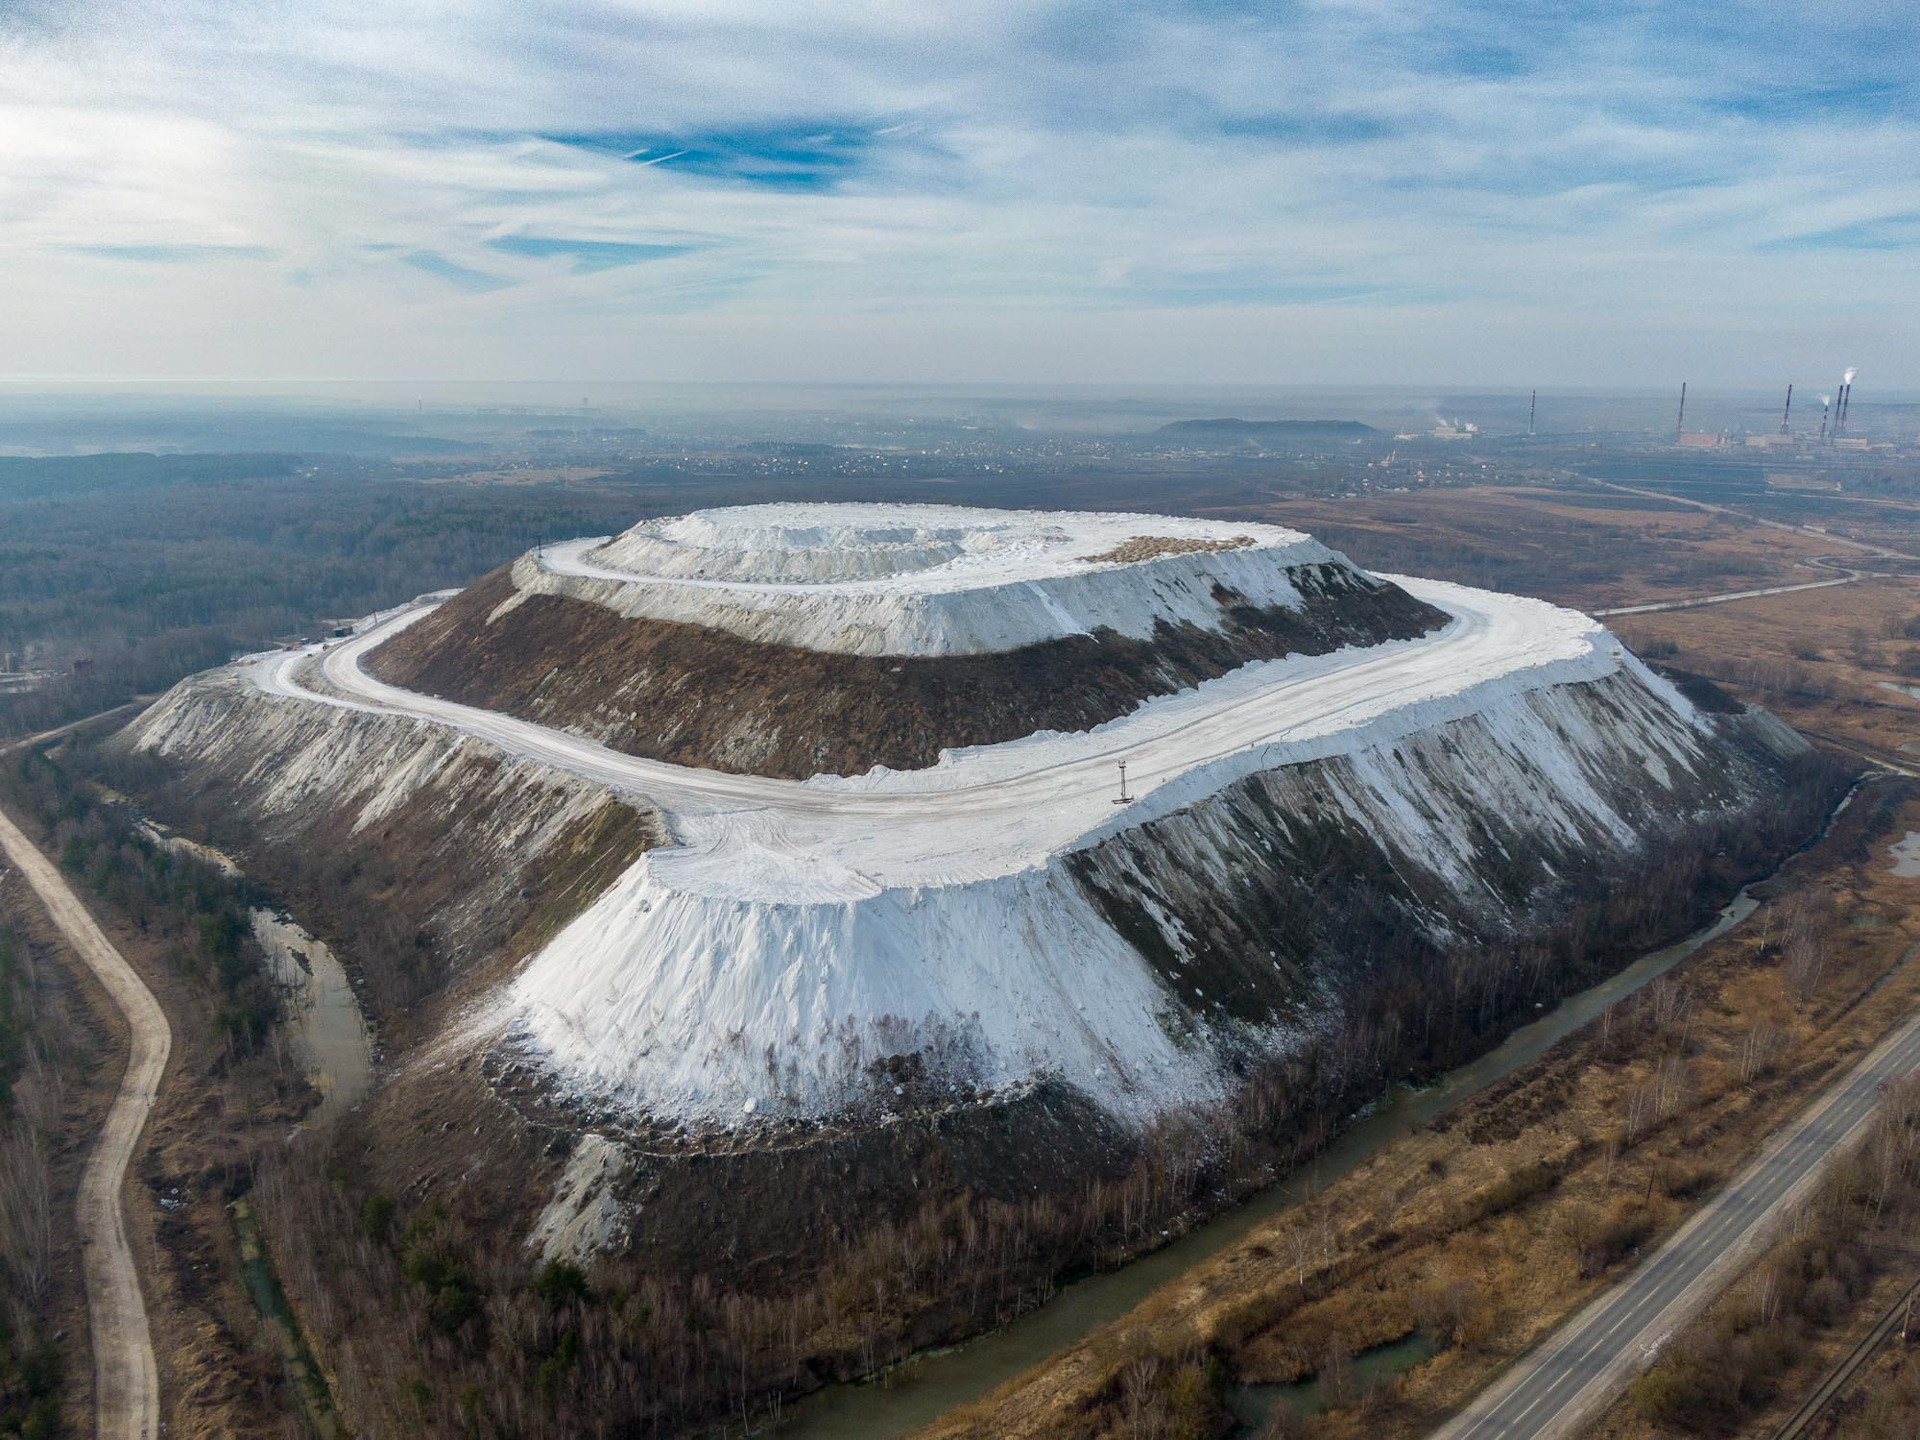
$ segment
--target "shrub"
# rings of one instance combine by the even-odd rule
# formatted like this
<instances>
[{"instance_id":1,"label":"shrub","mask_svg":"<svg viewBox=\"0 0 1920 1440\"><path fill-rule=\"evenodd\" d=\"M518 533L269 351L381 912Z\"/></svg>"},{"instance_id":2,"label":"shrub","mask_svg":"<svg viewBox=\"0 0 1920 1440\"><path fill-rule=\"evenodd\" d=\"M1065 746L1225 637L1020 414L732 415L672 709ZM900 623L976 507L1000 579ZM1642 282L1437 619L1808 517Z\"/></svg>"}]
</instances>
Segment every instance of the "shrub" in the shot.
<instances>
[{"instance_id":1,"label":"shrub","mask_svg":"<svg viewBox=\"0 0 1920 1440\"><path fill-rule=\"evenodd\" d=\"M1580 1272L1585 1279L1606 1271L1637 1250L1652 1233L1654 1226L1653 1218L1643 1206L1629 1200L1619 1200L1583 1239L1579 1252Z\"/></svg>"},{"instance_id":2,"label":"shrub","mask_svg":"<svg viewBox=\"0 0 1920 1440\"><path fill-rule=\"evenodd\" d=\"M534 1284L535 1292L549 1305L557 1309L569 1303L585 1303L592 1298L585 1271L578 1265L567 1260L548 1260L538 1272Z\"/></svg>"}]
</instances>

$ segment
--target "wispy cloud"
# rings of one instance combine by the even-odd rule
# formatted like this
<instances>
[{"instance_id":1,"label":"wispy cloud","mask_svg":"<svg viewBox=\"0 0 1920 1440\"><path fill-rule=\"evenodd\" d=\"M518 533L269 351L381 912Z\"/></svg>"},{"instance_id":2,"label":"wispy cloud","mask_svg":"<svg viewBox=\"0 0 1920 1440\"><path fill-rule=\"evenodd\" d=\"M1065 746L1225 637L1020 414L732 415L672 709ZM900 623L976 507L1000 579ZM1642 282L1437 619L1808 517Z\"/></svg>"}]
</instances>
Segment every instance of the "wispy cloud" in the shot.
<instances>
[{"instance_id":1,"label":"wispy cloud","mask_svg":"<svg viewBox=\"0 0 1920 1440\"><path fill-rule=\"evenodd\" d=\"M858 173L881 135L875 127L831 121L713 130L691 134L661 135L622 131L602 131L544 136L555 143L613 156L642 167L669 166L678 172L711 181L786 191L825 191ZM887 139L897 138L908 132L889 126Z\"/></svg>"},{"instance_id":2,"label":"wispy cloud","mask_svg":"<svg viewBox=\"0 0 1920 1440\"><path fill-rule=\"evenodd\" d=\"M1899 251L1920 249L1920 211L1873 217L1873 218L1773 239L1761 243L1757 248L1764 252L1787 253L1828 250Z\"/></svg>"},{"instance_id":3,"label":"wispy cloud","mask_svg":"<svg viewBox=\"0 0 1920 1440\"><path fill-rule=\"evenodd\" d=\"M81 244L70 247L74 252L108 259L147 264L178 265L218 260L264 260L273 258L276 252L264 247L239 245L146 243L142 244Z\"/></svg>"},{"instance_id":4,"label":"wispy cloud","mask_svg":"<svg viewBox=\"0 0 1920 1440\"><path fill-rule=\"evenodd\" d=\"M287 372L287 354L330 374L368 366L543 374L636 363L629 337L649 321L679 374L981 376L1223 378L1458 374L1476 355L1544 380L1619 377L1693 356L1777 370L1797 349L1846 347L1886 377L1900 372L1920 307L1910 270L1920 169L1920 32L1899 0L1867 0L1812 19L1783 0L1621 5L1321 0L1294 6L1179 0L1122 8L1087 0L829 0L799 8L745 0L616 0L589 7L537 0L236 7L226 0L69 0L0 11L0 240L10 281L0 338L17 365L70 373L127 366Z\"/></svg>"},{"instance_id":5,"label":"wispy cloud","mask_svg":"<svg viewBox=\"0 0 1920 1440\"><path fill-rule=\"evenodd\" d=\"M513 282L488 273L461 265L437 253L428 251L416 251L400 257L402 263L416 270L445 281L459 290L471 294L482 294L510 288Z\"/></svg>"},{"instance_id":6,"label":"wispy cloud","mask_svg":"<svg viewBox=\"0 0 1920 1440\"><path fill-rule=\"evenodd\" d=\"M642 243L527 235L494 237L485 243L491 248L508 254L535 259L563 258L571 261L575 274L586 274L688 254L694 247L683 244Z\"/></svg>"}]
</instances>

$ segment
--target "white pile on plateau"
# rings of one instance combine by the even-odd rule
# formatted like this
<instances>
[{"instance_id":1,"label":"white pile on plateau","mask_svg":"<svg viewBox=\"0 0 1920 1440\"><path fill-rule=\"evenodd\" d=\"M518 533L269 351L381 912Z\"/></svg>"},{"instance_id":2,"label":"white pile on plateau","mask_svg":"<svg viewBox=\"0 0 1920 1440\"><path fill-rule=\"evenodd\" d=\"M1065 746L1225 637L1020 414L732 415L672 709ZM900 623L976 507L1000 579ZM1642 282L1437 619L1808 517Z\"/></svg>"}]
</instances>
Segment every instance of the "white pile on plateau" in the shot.
<instances>
[{"instance_id":1,"label":"white pile on plateau","mask_svg":"<svg viewBox=\"0 0 1920 1440\"><path fill-rule=\"evenodd\" d=\"M588 539L551 547L515 565L512 579L521 592L569 595L632 616L710 626L760 641L842 653L922 656L991 653L1103 628L1141 639L1161 620L1220 628L1223 590L1257 606L1299 606L1300 596L1287 574L1289 566L1348 563L1312 537L1283 527L1121 513L1027 512L924 505L775 504L713 510L644 523L611 540ZM1130 562L1099 559L1133 540L1207 543L1231 548L1168 553Z\"/></svg>"},{"instance_id":2,"label":"white pile on plateau","mask_svg":"<svg viewBox=\"0 0 1920 1440\"><path fill-rule=\"evenodd\" d=\"M836 1114L873 1084L873 1061L918 1052L974 1083L1002 1088L1054 1076L1133 1120L1225 1091L1210 1013L1188 1011L1084 894L1066 857L1107 840L1131 845L1141 825L1181 810L1199 814L1224 787L1257 772L1337 761L1345 822L1374 835L1406 864L1469 887L1489 811L1524 832L1605 846L1638 843L1605 795L1623 785L1665 789L1701 764L1712 725L1592 619L1548 604L1437 582L1395 578L1451 621L1422 638L1251 664L1092 729L946 753L933 768L799 782L687 768L616 752L580 736L386 685L361 670L360 657L427 609L386 620L323 656L324 690L309 687L313 661L292 653L262 658L247 673L283 702L400 714L474 735L509 753L644 798L662 812L675 843L646 854L535 956L476 1023L524 1037L569 1090L700 1125ZM529 556L515 571L555 585L596 587L637 614L701 602L711 623L771 625L845 637L853 615L879 616L928 645L1066 633L1100 615L1137 627L1184 604L1214 615L1213 578L1268 604L1292 593L1289 565L1348 562L1296 531L1140 516L1027 514L918 507L781 506L703 513ZM1087 559L1139 538L1235 540L1251 544L1121 564ZM729 573L646 579L613 563L685 569L694 554ZM1198 864L1195 883L1234 885L1233 857L1224 853ZM1177 912L1160 922L1175 951L1186 946ZM1134 798L1114 804L1123 758ZM1412 746L1439 750L1423 768L1406 760Z\"/></svg>"}]
</instances>

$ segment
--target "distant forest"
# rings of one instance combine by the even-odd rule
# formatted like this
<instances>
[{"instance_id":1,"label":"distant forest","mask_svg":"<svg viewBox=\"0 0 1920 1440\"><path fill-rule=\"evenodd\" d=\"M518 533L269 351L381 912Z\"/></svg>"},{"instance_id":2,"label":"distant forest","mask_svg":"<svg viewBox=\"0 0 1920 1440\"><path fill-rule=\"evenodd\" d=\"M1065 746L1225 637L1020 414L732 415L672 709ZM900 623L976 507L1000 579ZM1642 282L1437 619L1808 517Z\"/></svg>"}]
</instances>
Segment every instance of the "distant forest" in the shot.
<instances>
[{"instance_id":1,"label":"distant forest","mask_svg":"<svg viewBox=\"0 0 1920 1440\"><path fill-rule=\"evenodd\" d=\"M164 456L130 454L43 459L0 459L0 653L59 673L36 690L0 694L0 736L33 733L113 706L284 636L310 634L321 619L357 616L424 591L463 583L547 538L622 530L637 517L632 492L558 484L439 484L384 477L362 461L316 462L274 455Z\"/></svg>"},{"instance_id":2,"label":"distant forest","mask_svg":"<svg viewBox=\"0 0 1920 1440\"><path fill-rule=\"evenodd\" d=\"M187 675L284 638L311 634L322 620L355 617L433 589L464 584L543 540L615 532L643 518L707 506L782 500L926 500L983 505L1253 514L1283 492L1323 494L1347 483L1339 462L1182 465L1040 461L985 463L922 455L840 469L838 456L779 459L745 451L738 455L629 461L599 479L572 482L456 479L450 462L410 466L374 459L267 454L161 455L127 453L33 459L0 458L0 654L57 674L34 690L0 693L0 737L36 733L166 688Z\"/></svg>"}]
</instances>

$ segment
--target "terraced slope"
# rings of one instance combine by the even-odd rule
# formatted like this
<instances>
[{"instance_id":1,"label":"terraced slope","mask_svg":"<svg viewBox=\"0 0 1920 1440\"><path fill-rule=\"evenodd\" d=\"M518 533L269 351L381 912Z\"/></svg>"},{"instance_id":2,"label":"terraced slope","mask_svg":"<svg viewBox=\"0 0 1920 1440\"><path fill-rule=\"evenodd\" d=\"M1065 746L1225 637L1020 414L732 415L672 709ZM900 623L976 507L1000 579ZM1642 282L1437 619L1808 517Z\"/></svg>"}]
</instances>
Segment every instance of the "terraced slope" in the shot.
<instances>
[{"instance_id":1,"label":"terraced slope","mask_svg":"<svg viewBox=\"0 0 1920 1440\"><path fill-rule=\"evenodd\" d=\"M865 655L758 641L691 623L631 616L569 594L522 591L513 566L495 571L370 656L369 670L395 685L568 730L628 753L690 766L790 778L931 766L943 749L996 744L1043 730L1081 731L1123 715L1143 701L1219 677L1247 662L1418 637L1444 623L1440 611L1345 564L1324 563L1286 569L1299 604L1255 606L1224 594L1217 628L1163 620L1140 639L1111 630L1039 640L1005 652L940 655Z\"/></svg>"},{"instance_id":2,"label":"terraced slope","mask_svg":"<svg viewBox=\"0 0 1920 1440\"><path fill-rule=\"evenodd\" d=\"M296 835L375 847L378 912L404 915L458 1003L431 1004L382 1100L410 1168L468 1173L476 1116L504 1103L529 1149L490 1146L518 1185L538 1184L540 1136L593 1127L607 1142L604 1183L549 1178L618 1234L639 1203L664 1234L656 1179L682 1198L688 1250L702 1253L724 1180L674 1154L813 1155L840 1223L921 1204L923 1171L958 1189L1078 1184L1171 1114L1223 1116L1256 1101L1266 1124L1345 1113L1389 1078L1447 1063L1631 947L1658 944L1795 843L1831 804L1835 773L1764 712L1693 704L1586 616L1522 598L1358 571L1304 535L1132 517L775 509L697 516L531 555L454 600L416 603L342 643L255 659L182 685L129 732L299 866L314 865ZM875 1164L885 1182L849 1181L837 1144L905 1145L911 1125L934 1160ZM566 906L538 924L548 883L519 837L569 838ZM1067 1130L1099 1138L1086 1156L1009 1174L1006 1159ZM783 1211L758 1202L727 1213L747 1248L783 1245ZM605 844L579 827L626 812ZM1240 662L1255 640L1286 654Z\"/></svg>"}]
</instances>

